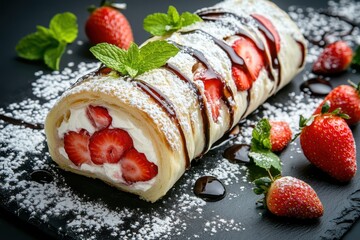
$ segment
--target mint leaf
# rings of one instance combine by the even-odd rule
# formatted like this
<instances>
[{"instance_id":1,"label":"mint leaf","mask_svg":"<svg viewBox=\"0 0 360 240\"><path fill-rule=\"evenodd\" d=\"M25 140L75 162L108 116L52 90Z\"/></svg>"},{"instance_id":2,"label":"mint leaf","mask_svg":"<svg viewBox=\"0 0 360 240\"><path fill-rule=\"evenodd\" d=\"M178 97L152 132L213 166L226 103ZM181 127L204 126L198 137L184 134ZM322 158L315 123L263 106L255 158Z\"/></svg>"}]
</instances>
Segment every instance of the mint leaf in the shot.
<instances>
[{"instance_id":1,"label":"mint leaf","mask_svg":"<svg viewBox=\"0 0 360 240\"><path fill-rule=\"evenodd\" d=\"M66 43L70 43L74 41L77 37L78 33L78 30L77 19L75 15L69 12L64 12L66 13L56 14L51 20L49 26L50 30L54 33L55 37L58 41L65 41Z\"/></svg>"},{"instance_id":2,"label":"mint leaf","mask_svg":"<svg viewBox=\"0 0 360 240\"><path fill-rule=\"evenodd\" d=\"M258 167L265 169L268 171L272 168L276 169L276 170L281 172L281 165L279 157L271 151L271 147L270 134L271 126L267 118L263 118L258 122L253 130L252 135L251 146L249 156Z\"/></svg>"},{"instance_id":3,"label":"mint leaf","mask_svg":"<svg viewBox=\"0 0 360 240\"><path fill-rule=\"evenodd\" d=\"M113 69L125 75L127 72L126 68L125 68L127 60L127 52L124 50L114 45L106 43L100 43L90 48L91 53L99 60L103 63L108 67Z\"/></svg>"},{"instance_id":4,"label":"mint leaf","mask_svg":"<svg viewBox=\"0 0 360 240\"><path fill-rule=\"evenodd\" d=\"M140 53L142 62L141 63L141 72L143 73L152 69L157 68L162 66L166 63L169 58L174 56L178 53L179 49L173 45L168 43L165 41L152 41L154 42L150 42L141 48L140 49Z\"/></svg>"},{"instance_id":5,"label":"mint leaf","mask_svg":"<svg viewBox=\"0 0 360 240\"><path fill-rule=\"evenodd\" d=\"M57 47L49 48L45 51L44 57L44 61L46 65L52 69L59 69L60 62L61 56L62 56L64 52L66 47L66 43L64 42L59 42Z\"/></svg>"},{"instance_id":6,"label":"mint leaf","mask_svg":"<svg viewBox=\"0 0 360 240\"><path fill-rule=\"evenodd\" d=\"M351 63L351 67L355 69L358 69L359 71L360 67L360 46L358 46L356 50Z\"/></svg>"},{"instance_id":7,"label":"mint leaf","mask_svg":"<svg viewBox=\"0 0 360 240\"><path fill-rule=\"evenodd\" d=\"M279 157L275 154L270 151L265 151L267 150L261 151L262 150L259 150L255 151L251 151L249 152L249 156L252 160L253 158L254 163L258 166L265 169L269 169L273 166L276 170L281 171L281 166Z\"/></svg>"},{"instance_id":8,"label":"mint leaf","mask_svg":"<svg viewBox=\"0 0 360 240\"><path fill-rule=\"evenodd\" d=\"M265 169L260 167L254 163L250 163L252 164L248 164L247 166L249 173L249 180L252 181L256 180L256 179L264 177L268 177L269 175L268 171ZM278 170L272 167L271 169L270 167L270 172L272 176L275 176L280 175L281 172Z\"/></svg>"},{"instance_id":9,"label":"mint leaf","mask_svg":"<svg viewBox=\"0 0 360 240\"><path fill-rule=\"evenodd\" d=\"M67 43L71 43L76 39L78 32L78 27L76 21L76 16L71 13L67 12L66 13L60 14L55 15L51 20L48 28L41 26L37 26L37 32L29 34L21 39L16 46L15 49L19 57L30 60L44 60L44 61L48 67L54 70L58 70L61 57L66 49Z\"/></svg>"},{"instance_id":10,"label":"mint leaf","mask_svg":"<svg viewBox=\"0 0 360 240\"><path fill-rule=\"evenodd\" d=\"M174 56L178 53L179 49L165 41L153 41L148 43L140 48L133 42L128 50L124 50L114 45L106 43L100 43L95 46L90 48L90 50L94 55L94 56L108 67L113 69L119 72L123 75L128 75L133 78L147 71L163 66L169 58Z\"/></svg>"},{"instance_id":11,"label":"mint leaf","mask_svg":"<svg viewBox=\"0 0 360 240\"><path fill-rule=\"evenodd\" d=\"M181 28L192 24L198 21L202 21L202 19L197 15L189 12L185 12L180 15L174 6L169 6L167 14L161 13L156 13L148 15L144 20L143 25L145 30L153 35L158 36L162 36L173 32Z\"/></svg>"},{"instance_id":12,"label":"mint leaf","mask_svg":"<svg viewBox=\"0 0 360 240\"><path fill-rule=\"evenodd\" d=\"M42 60L47 47L52 46L56 46L56 40L45 34L41 32L36 32L26 36L20 40L15 49L19 57L30 60Z\"/></svg>"}]
</instances>

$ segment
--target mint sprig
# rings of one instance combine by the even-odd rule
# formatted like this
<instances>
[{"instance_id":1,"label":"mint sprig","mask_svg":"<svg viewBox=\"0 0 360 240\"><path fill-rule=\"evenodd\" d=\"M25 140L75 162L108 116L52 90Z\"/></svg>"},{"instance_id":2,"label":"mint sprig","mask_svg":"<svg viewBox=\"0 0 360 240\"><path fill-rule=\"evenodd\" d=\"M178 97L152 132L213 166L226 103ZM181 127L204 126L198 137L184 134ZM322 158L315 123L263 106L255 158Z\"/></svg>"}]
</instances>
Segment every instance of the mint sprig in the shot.
<instances>
[{"instance_id":1,"label":"mint sprig","mask_svg":"<svg viewBox=\"0 0 360 240\"><path fill-rule=\"evenodd\" d=\"M165 41L160 40L149 42L140 48L136 43L132 43L127 51L114 45L106 43L101 43L94 46L90 48L90 50L96 58L106 65L106 66L119 72L123 75L128 75L133 78L139 75L148 71L162 66L166 63L168 59L174 56L178 53L179 49L173 45Z\"/></svg>"},{"instance_id":2,"label":"mint sprig","mask_svg":"<svg viewBox=\"0 0 360 240\"><path fill-rule=\"evenodd\" d=\"M145 30L155 36L163 36L169 34L178 30L181 28L203 20L197 15L189 12L185 12L180 15L174 6L169 6L167 14L163 13L156 13L149 15L144 19L143 26Z\"/></svg>"},{"instance_id":3,"label":"mint sprig","mask_svg":"<svg viewBox=\"0 0 360 240\"><path fill-rule=\"evenodd\" d=\"M56 14L51 20L49 24L49 28L41 26L37 26L37 31L26 36L21 39L16 46L16 51L19 57L30 60L44 60L45 64L50 68L54 70L58 70L59 68L61 56L62 56L66 48L67 44L72 42L76 39L78 34L78 30L77 19L75 15L69 12L64 13Z\"/></svg>"},{"instance_id":4,"label":"mint sprig","mask_svg":"<svg viewBox=\"0 0 360 240\"><path fill-rule=\"evenodd\" d=\"M279 157L271 151L270 132L271 126L268 119L264 118L258 122L253 130L252 135L251 146L249 156L254 162L258 167L265 169L268 173L272 167L277 173L281 173L281 162Z\"/></svg>"}]
</instances>

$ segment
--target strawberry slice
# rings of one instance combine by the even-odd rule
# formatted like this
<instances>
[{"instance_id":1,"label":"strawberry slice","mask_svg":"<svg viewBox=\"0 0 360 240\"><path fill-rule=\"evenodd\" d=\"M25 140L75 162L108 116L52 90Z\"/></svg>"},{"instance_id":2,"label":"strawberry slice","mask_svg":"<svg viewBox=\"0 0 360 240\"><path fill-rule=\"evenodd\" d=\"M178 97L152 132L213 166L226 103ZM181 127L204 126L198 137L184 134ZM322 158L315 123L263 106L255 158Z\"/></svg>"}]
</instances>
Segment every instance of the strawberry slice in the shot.
<instances>
[{"instance_id":1,"label":"strawberry slice","mask_svg":"<svg viewBox=\"0 0 360 240\"><path fill-rule=\"evenodd\" d=\"M125 131L121 129L108 129L106 128L94 133L90 139L89 148L92 161L96 164L111 163L115 163L119 162L122 157L123 157L124 153L133 147L133 142L129 134Z\"/></svg>"},{"instance_id":2,"label":"strawberry slice","mask_svg":"<svg viewBox=\"0 0 360 240\"><path fill-rule=\"evenodd\" d=\"M238 67L234 66L232 68L232 76L234 80L238 91L245 91L251 88L252 84L252 81L250 77L246 74L245 74L243 70Z\"/></svg>"},{"instance_id":3,"label":"strawberry slice","mask_svg":"<svg viewBox=\"0 0 360 240\"><path fill-rule=\"evenodd\" d=\"M79 166L83 163L91 162L90 152L88 147L89 143L90 136L88 132L86 130L82 129L78 132L72 131L67 132L64 136L64 148L68 156L68 157L75 165Z\"/></svg>"},{"instance_id":4,"label":"strawberry slice","mask_svg":"<svg viewBox=\"0 0 360 240\"><path fill-rule=\"evenodd\" d=\"M148 161L146 157L143 153L139 153L136 149L133 148L131 149L125 153L124 157L121 159L120 163L122 171L122 175L125 181L129 183L132 183L142 181L146 181L150 180L155 177L158 173L158 166L153 163Z\"/></svg>"},{"instance_id":5,"label":"strawberry slice","mask_svg":"<svg viewBox=\"0 0 360 240\"><path fill-rule=\"evenodd\" d=\"M252 82L256 80L258 76L260 71L264 66L264 61L263 57L261 53L253 41L245 36L241 36L238 40L235 41L232 47L235 51L244 61L249 72L249 76L243 72L241 73L242 70L236 66L232 69L233 71L235 67L239 70L232 73L233 77L238 89L245 89L242 85L246 86L246 82L249 81L251 88ZM251 79L245 79L250 78Z\"/></svg>"},{"instance_id":6,"label":"strawberry slice","mask_svg":"<svg viewBox=\"0 0 360 240\"><path fill-rule=\"evenodd\" d=\"M205 80L203 81L204 85L205 93L204 91L207 100L211 107L212 116L214 121L217 122L220 112L221 103L220 101L222 97L222 92L223 86L222 82L218 79L211 79L209 80Z\"/></svg>"},{"instance_id":7,"label":"strawberry slice","mask_svg":"<svg viewBox=\"0 0 360 240\"><path fill-rule=\"evenodd\" d=\"M252 14L253 19L254 18L261 24L266 28L265 32L264 32L270 40L271 41L275 43L276 48L276 52L279 52L280 48L280 37L276 29L272 23L269 19L262 15L256 14Z\"/></svg>"},{"instance_id":8,"label":"strawberry slice","mask_svg":"<svg viewBox=\"0 0 360 240\"><path fill-rule=\"evenodd\" d=\"M95 106L89 105L86 111L86 113L90 121L95 128L99 130L102 129L109 127L112 122L112 118L109 114L107 109L103 107L99 106Z\"/></svg>"}]
</instances>

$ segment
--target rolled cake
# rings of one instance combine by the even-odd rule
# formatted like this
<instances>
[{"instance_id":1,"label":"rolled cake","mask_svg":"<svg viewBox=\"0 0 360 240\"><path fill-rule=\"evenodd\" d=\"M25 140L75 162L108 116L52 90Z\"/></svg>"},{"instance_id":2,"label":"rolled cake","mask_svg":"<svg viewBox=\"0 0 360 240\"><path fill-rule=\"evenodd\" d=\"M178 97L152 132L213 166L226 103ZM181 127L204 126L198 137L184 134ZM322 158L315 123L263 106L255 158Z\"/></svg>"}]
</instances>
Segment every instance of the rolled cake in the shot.
<instances>
[{"instance_id":1,"label":"rolled cake","mask_svg":"<svg viewBox=\"0 0 360 240\"><path fill-rule=\"evenodd\" d=\"M291 20L288 15L271 2L263 0L228 0L209 8L205 8L196 12L203 20L162 38L180 49L179 53L168 60L165 66L149 71L133 79L126 76L120 76L104 66L80 79L62 95L47 116L45 127L50 154L55 162L65 170L101 180L122 190L136 194L147 201L154 202L164 196L190 165L191 161L207 152L215 141L291 80L303 68L306 49L305 40L297 27Z\"/></svg>"}]
</instances>

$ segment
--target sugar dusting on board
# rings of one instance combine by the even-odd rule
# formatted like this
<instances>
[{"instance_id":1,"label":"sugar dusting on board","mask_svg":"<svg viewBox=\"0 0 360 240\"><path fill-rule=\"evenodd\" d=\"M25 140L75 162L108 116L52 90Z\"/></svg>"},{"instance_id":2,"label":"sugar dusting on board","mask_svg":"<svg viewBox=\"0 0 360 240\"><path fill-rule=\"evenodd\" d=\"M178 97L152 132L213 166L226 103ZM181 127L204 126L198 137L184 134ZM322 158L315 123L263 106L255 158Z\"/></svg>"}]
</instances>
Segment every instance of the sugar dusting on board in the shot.
<instances>
[{"instance_id":1,"label":"sugar dusting on board","mask_svg":"<svg viewBox=\"0 0 360 240\"><path fill-rule=\"evenodd\" d=\"M56 219L59 234L77 238L96 239L106 233L108 238L121 239L138 239L179 238L195 223L201 226L191 238L195 239L206 236L214 236L222 232L234 231L239 232L247 230L246 218L229 218L227 214L220 212L205 214L210 204L196 197L191 190L197 178L206 175L215 176L227 186L236 186L237 191L228 192L225 198L231 201L240 200L245 191L251 192L251 185L249 181L247 167L242 164L235 164L225 160L213 150L208 153L218 159L207 164L206 168L194 166L185 174L165 198L156 203L152 208L129 207L121 208L103 200L100 194L93 197L88 196L76 187L76 183L69 182L69 173L62 172L51 160L46 147L44 131L11 124L0 119L0 167L1 191L5 193L6 205L15 204L19 211L26 211L30 218L35 218L44 223ZM312 63L326 41L344 39L354 46L360 44L359 28L350 24L349 21L357 22L360 17L360 4L352 1L341 1L337 3L330 1L328 11L321 13L317 9L289 7L290 15L299 26L309 41L309 54L306 62ZM46 74L42 71L38 71L33 74L37 79L32 85L33 96L0 109L0 114L12 118L35 124L44 122L47 113L59 95L72 85L78 77L97 67L98 63L70 63L62 71ZM301 114L308 116L318 104L320 99L308 97L305 93L295 94L290 92L287 99L282 99L282 103L272 104L266 103L249 118L240 122L240 133L230 143L249 144L252 128L257 120L263 117L289 122L293 131L297 131L298 119L293 117ZM31 173L38 170L45 170L53 176L50 181L40 183L31 179ZM326 32L335 29L349 32L345 37L340 33L329 36ZM297 154L302 152L295 142L289 146L291 153ZM344 16L344 12L351 12L351 18L344 21L330 15ZM77 177L83 184L95 181L81 177ZM303 75L304 80L314 76L306 71ZM117 197L117 190L113 189L115 201L121 201L121 197ZM111 188L96 181L93 186ZM77 45L82 45L83 41L78 41ZM66 54L74 54L70 49ZM317 38L325 35L327 39ZM134 202L139 201L134 197Z\"/></svg>"}]
</instances>

